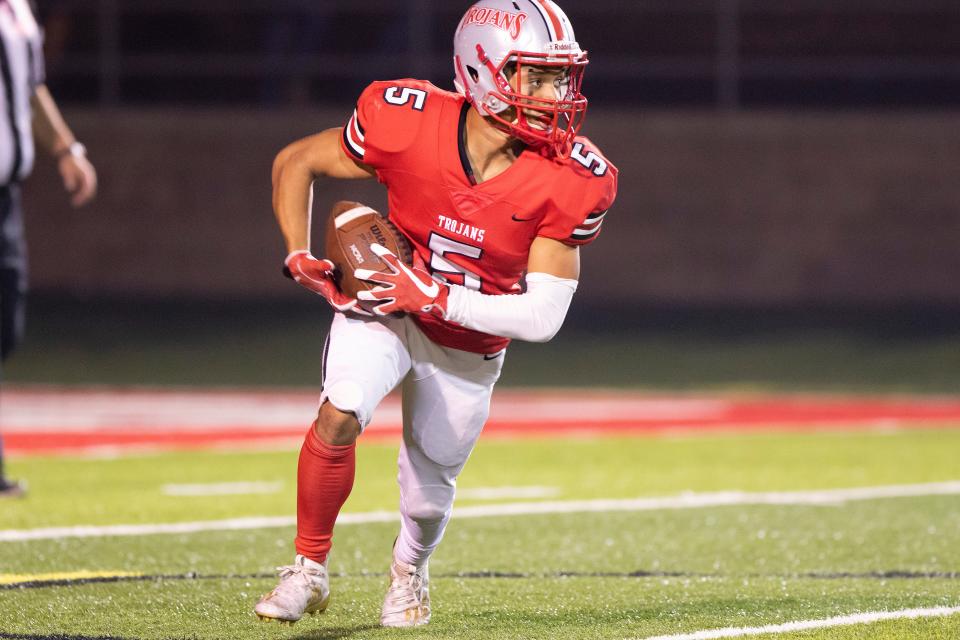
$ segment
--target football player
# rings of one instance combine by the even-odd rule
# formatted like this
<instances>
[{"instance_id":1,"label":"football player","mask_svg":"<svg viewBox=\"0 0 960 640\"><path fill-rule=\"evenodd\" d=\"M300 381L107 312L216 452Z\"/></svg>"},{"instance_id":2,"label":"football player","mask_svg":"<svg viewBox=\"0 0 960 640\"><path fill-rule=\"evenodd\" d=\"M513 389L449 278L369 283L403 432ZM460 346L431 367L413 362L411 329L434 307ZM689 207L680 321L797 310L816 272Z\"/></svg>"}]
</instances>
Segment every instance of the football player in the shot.
<instances>
[{"instance_id":1,"label":"football player","mask_svg":"<svg viewBox=\"0 0 960 640\"><path fill-rule=\"evenodd\" d=\"M430 618L428 563L451 516L456 481L481 431L510 339L548 342L560 328L579 280L579 248L595 240L616 194L617 170L589 140L578 135L588 104L580 89L587 61L565 13L552 0L481 0L468 9L454 37L455 94L413 79L375 82L364 91L346 125L295 142L278 154L273 169L273 207L289 252L284 265L294 281L325 297L336 310L325 348L320 411L304 442L299 459L295 563L281 569L279 585L259 601L254 610L262 619L292 622L328 607L328 557L335 520L354 483L355 444L382 399L398 384L402 388L403 434L399 458L401 528L394 544L389 585L379 623L390 628L426 624ZM363 306L339 292L332 281L332 262L310 255L311 184L318 177L376 178L388 188L389 219L405 234L414 250L414 265L405 265L379 245L373 247L392 268L388 274L359 270L355 275L379 285L361 295Z\"/></svg>"}]
</instances>

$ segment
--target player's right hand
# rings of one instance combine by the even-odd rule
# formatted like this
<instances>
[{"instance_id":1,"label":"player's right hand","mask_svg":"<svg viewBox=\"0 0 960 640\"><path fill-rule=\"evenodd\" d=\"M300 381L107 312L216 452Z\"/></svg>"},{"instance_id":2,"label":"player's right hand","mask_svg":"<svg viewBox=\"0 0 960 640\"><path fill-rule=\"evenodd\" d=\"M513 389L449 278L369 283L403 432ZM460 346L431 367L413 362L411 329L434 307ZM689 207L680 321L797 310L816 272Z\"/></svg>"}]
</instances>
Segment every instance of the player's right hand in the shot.
<instances>
[{"instance_id":1,"label":"player's right hand","mask_svg":"<svg viewBox=\"0 0 960 640\"><path fill-rule=\"evenodd\" d=\"M284 261L283 274L302 286L324 297L329 304L336 310L343 313L350 312L367 316L372 315L359 307L357 299L348 297L338 289L333 278L334 264L329 260L316 258L307 250L298 250L290 253Z\"/></svg>"}]
</instances>

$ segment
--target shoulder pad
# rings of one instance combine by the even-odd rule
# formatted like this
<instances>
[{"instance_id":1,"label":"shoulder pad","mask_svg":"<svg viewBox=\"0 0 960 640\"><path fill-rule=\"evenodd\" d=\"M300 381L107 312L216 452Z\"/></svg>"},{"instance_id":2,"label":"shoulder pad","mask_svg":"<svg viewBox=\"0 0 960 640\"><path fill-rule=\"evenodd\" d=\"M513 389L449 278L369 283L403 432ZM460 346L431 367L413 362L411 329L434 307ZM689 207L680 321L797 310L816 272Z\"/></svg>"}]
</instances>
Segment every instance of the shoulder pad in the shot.
<instances>
[{"instance_id":1,"label":"shoulder pad","mask_svg":"<svg viewBox=\"0 0 960 640\"><path fill-rule=\"evenodd\" d=\"M574 141L570 154L566 161L573 170L580 174L601 178L611 173L616 174L617 169L587 137L577 137Z\"/></svg>"},{"instance_id":2,"label":"shoulder pad","mask_svg":"<svg viewBox=\"0 0 960 640\"><path fill-rule=\"evenodd\" d=\"M587 138L576 138L569 157L563 160L568 170L576 174L575 178L567 182L562 190L564 203L561 207L565 222L562 235L559 228L554 230L555 238L571 245L580 246L591 243L599 234L604 220L616 197L618 177L618 169Z\"/></svg>"},{"instance_id":3,"label":"shoulder pad","mask_svg":"<svg viewBox=\"0 0 960 640\"><path fill-rule=\"evenodd\" d=\"M407 79L388 81L377 81L367 87L358 100L356 114L356 123L363 139L364 147L372 146L383 152L392 153L405 149L416 139L426 116L435 109L439 109L445 93L427 82Z\"/></svg>"}]
</instances>

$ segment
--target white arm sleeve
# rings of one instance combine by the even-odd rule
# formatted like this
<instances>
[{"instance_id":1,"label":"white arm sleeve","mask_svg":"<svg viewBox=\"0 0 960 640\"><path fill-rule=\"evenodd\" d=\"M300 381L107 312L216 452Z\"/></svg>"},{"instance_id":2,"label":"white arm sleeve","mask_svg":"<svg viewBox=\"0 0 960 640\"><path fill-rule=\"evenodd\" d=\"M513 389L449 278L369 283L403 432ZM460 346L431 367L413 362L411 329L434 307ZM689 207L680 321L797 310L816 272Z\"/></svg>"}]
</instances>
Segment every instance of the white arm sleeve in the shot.
<instances>
[{"instance_id":1,"label":"white arm sleeve","mask_svg":"<svg viewBox=\"0 0 960 640\"><path fill-rule=\"evenodd\" d=\"M533 342L547 342L555 336L563 322L578 284L577 280L564 279L545 273L531 273L526 276L527 292L520 295L487 295L456 285L451 285L448 299L446 319L471 329L494 335Z\"/></svg>"}]
</instances>

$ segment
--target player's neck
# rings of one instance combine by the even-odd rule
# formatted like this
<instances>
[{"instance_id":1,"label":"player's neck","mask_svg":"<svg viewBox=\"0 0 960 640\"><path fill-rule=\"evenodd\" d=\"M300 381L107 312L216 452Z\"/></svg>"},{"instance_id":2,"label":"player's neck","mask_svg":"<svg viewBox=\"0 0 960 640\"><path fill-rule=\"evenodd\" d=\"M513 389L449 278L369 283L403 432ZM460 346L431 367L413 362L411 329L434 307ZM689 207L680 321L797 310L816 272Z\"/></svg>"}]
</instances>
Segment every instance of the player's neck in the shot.
<instances>
[{"instance_id":1,"label":"player's neck","mask_svg":"<svg viewBox=\"0 0 960 640\"><path fill-rule=\"evenodd\" d=\"M474 176L478 183L488 180L507 170L521 153L524 147L519 141L507 135L486 122L472 107L467 114L466 126L464 128L464 143Z\"/></svg>"}]
</instances>

